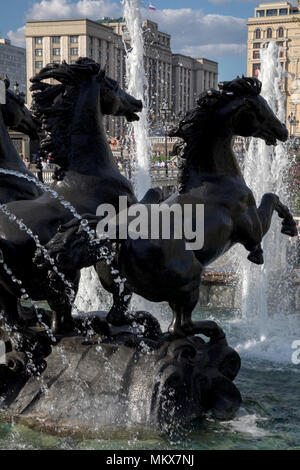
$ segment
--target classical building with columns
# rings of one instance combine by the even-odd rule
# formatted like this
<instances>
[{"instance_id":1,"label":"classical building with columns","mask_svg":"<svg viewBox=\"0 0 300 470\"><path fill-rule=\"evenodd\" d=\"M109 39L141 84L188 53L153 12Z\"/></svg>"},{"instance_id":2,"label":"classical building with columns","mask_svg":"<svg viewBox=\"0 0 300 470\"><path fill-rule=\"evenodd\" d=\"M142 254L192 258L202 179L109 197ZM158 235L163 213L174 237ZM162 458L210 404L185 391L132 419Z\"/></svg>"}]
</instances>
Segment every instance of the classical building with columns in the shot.
<instances>
[{"instance_id":1,"label":"classical building with columns","mask_svg":"<svg viewBox=\"0 0 300 470\"><path fill-rule=\"evenodd\" d=\"M286 108L287 124L290 134L300 136L300 63L300 0L298 6L294 6L289 2L283 1L260 3L254 10L254 17L248 18L248 37L247 76L257 76L261 67L260 58L260 51L271 41L276 41L279 47L279 59L286 76L283 88L286 94Z\"/></svg>"},{"instance_id":2,"label":"classical building with columns","mask_svg":"<svg viewBox=\"0 0 300 470\"><path fill-rule=\"evenodd\" d=\"M29 104L31 100L29 89L30 85L29 79L48 63L65 61L71 63L80 57L91 57L105 67L108 75L116 80L124 87L126 71L124 42L130 45L130 38L126 29L126 24L123 18L114 19L106 18L104 20L94 21L87 19L44 21L31 21L26 23L27 79ZM154 123L162 119L161 109L166 106L174 119L181 115L194 106L199 95L209 88L216 87L218 80L218 63L202 58L196 59L182 55L172 53L171 46L171 36L166 33L159 31L157 23L146 19L143 24L145 43L145 52L144 63L148 85L148 94L151 117ZM119 118L112 118L107 121L107 129L113 137L124 133L123 120Z\"/></svg>"}]
</instances>

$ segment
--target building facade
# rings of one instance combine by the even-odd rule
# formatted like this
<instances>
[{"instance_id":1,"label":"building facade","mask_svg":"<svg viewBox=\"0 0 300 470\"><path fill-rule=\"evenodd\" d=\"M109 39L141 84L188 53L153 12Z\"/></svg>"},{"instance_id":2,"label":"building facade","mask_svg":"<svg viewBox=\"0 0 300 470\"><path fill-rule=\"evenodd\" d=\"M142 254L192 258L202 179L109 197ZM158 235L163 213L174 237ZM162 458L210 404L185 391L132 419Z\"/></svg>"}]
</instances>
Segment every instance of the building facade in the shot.
<instances>
[{"instance_id":1,"label":"building facade","mask_svg":"<svg viewBox=\"0 0 300 470\"><path fill-rule=\"evenodd\" d=\"M255 10L254 17L248 19L248 37L247 76L257 76L261 67L260 60L260 51L271 41L276 41L279 47L279 56L281 64L286 76L283 88L286 95L286 108L287 124L290 134L300 136L300 64L300 1L297 7L288 2L278 1L279 2L261 3Z\"/></svg>"},{"instance_id":2,"label":"building facade","mask_svg":"<svg viewBox=\"0 0 300 470\"><path fill-rule=\"evenodd\" d=\"M183 114L190 109L194 107L199 96L202 92L212 88L218 89L218 63L204 58L196 59L179 54L173 54L172 59L173 68L172 87L172 95L173 110L175 115Z\"/></svg>"},{"instance_id":3,"label":"building facade","mask_svg":"<svg viewBox=\"0 0 300 470\"><path fill-rule=\"evenodd\" d=\"M29 90L30 84L29 79L37 73L43 67L51 62L59 63L64 60L68 63L73 63L80 57L90 57L101 65L110 77L118 81L121 87L125 87L126 67L126 53L125 48L130 47L130 38L123 18L114 19L106 18L104 20L94 21L85 19L27 22L26 29L27 72L28 100L30 104L31 98ZM216 87L218 79L218 63L204 59L196 59L171 53L171 36L158 30L158 24L146 19L143 24L145 43L145 52L144 63L146 75L148 82L148 99L150 111L150 117L154 124L163 119L163 113L162 108L167 107L170 114L174 120L194 106L200 93L212 87ZM109 118L107 122L107 130L111 136L123 135L124 131L123 118Z\"/></svg>"},{"instance_id":4,"label":"building facade","mask_svg":"<svg viewBox=\"0 0 300 470\"><path fill-rule=\"evenodd\" d=\"M26 52L24 48L18 47L11 45L11 41L4 38L0 38L0 76L4 77L8 76L12 88L17 82L19 85L19 91L20 91L26 94Z\"/></svg>"}]
</instances>

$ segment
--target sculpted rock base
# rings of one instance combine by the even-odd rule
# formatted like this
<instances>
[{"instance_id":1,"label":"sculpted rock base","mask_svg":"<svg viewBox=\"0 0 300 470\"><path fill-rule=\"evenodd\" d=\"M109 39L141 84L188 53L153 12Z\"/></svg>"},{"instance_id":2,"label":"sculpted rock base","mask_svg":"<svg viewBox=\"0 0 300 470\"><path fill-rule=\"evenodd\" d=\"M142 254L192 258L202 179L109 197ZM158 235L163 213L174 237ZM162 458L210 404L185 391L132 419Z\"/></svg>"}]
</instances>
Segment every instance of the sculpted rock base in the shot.
<instances>
[{"instance_id":1,"label":"sculpted rock base","mask_svg":"<svg viewBox=\"0 0 300 470\"><path fill-rule=\"evenodd\" d=\"M166 431L182 423L202 417L209 410L216 418L227 419L232 417L241 404L241 396L233 381L240 369L240 359L238 354L222 342L212 342L206 343L199 337L173 338L168 334L162 334L156 320L150 314L139 312L132 317L132 326L115 328L105 322L103 314L92 317L86 326L86 333L94 329L98 332L90 336L72 336L57 338L57 343L47 357L43 358L44 368L39 359L38 377L15 367L16 361L10 361L10 367L2 366L0 373L0 389L3 411L28 423L34 423L53 431L68 431L79 430L82 434L96 431L106 426L120 426L143 425ZM156 329L148 328L151 323L156 325ZM141 328L143 317L145 326Z\"/></svg>"}]
</instances>

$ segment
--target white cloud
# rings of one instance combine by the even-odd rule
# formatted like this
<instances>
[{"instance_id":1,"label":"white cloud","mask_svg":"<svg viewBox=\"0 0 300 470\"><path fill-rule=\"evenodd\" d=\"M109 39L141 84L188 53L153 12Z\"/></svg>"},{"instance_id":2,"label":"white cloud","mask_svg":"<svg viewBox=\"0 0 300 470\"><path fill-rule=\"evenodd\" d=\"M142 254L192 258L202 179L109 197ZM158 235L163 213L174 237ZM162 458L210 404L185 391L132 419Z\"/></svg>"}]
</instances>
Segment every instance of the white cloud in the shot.
<instances>
[{"instance_id":1,"label":"white cloud","mask_svg":"<svg viewBox=\"0 0 300 470\"><path fill-rule=\"evenodd\" d=\"M247 48L246 44L233 44L227 43L229 44L212 44L196 46L191 46L182 48L181 52L185 55L192 56L192 57L221 58L225 56L230 56L234 55L239 56L243 56L246 52Z\"/></svg>"},{"instance_id":2,"label":"white cloud","mask_svg":"<svg viewBox=\"0 0 300 470\"><path fill-rule=\"evenodd\" d=\"M121 7L119 1L101 0L81 0L77 1L73 0L42 0L33 4L26 15L26 20L49 20L73 18L88 18L96 20L109 16L113 17L121 15ZM19 46L25 46L25 25L16 31L11 30L7 33L13 44Z\"/></svg>"},{"instance_id":3,"label":"white cloud","mask_svg":"<svg viewBox=\"0 0 300 470\"><path fill-rule=\"evenodd\" d=\"M158 22L160 30L167 32L172 35L172 48L174 52L186 54L196 57L202 56L211 57L220 57L223 53L227 55L240 55L244 52L247 39L247 28L245 19L229 16L214 14L206 14L201 10L193 10L189 8L170 10L148 12L144 11L145 16L153 20Z\"/></svg>"},{"instance_id":4,"label":"white cloud","mask_svg":"<svg viewBox=\"0 0 300 470\"><path fill-rule=\"evenodd\" d=\"M247 38L247 28L245 19L217 14L206 14L201 10L193 10L190 8L172 9L158 10L154 12L144 9L143 16L157 22L161 31L168 32L172 37L172 51L198 57L218 58L224 55L239 56L245 52L245 46ZM44 0L33 3L26 16L28 20L71 18L86 17L92 19L96 19L106 16L112 17L122 15L121 7L119 1L99 0ZM25 27L21 27L16 31L9 31L8 35L14 45L25 45ZM212 0L216 2L225 0Z\"/></svg>"},{"instance_id":5,"label":"white cloud","mask_svg":"<svg viewBox=\"0 0 300 470\"><path fill-rule=\"evenodd\" d=\"M107 16L113 16L121 14L121 10L119 2L116 2L108 0L81 0L77 1L63 0L42 0L42 1L34 3L26 16L28 20L39 20L73 18L82 18L98 19Z\"/></svg>"},{"instance_id":6,"label":"white cloud","mask_svg":"<svg viewBox=\"0 0 300 470\"><path fill-rule=\"evenodd\" d=\"M16 46L23 47L25 46L25 26L23 26L14 31L12 30L8 31L7 35L10 40L11 40L12 44Z\"/></svg>"}]
</instances>

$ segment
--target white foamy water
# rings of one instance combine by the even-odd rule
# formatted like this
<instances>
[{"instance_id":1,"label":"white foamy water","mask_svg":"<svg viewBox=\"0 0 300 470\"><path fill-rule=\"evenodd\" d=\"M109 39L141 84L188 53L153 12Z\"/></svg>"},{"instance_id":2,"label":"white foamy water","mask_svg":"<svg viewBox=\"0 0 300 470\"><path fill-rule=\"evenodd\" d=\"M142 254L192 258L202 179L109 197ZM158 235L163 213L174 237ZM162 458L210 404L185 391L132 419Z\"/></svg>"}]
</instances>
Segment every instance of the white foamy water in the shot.
<instances>
[{"instance_id":1,"label":"white foamy water","mask_svg":"<svg viewBox=\"0 0 300 470\"><path fill-rule=\"evenodd\" d=\"M136 193L139 200L143 197L147 190L151 188L150 167L151 144L149 137L148 104L147 83L144 66L144 42L141 13L140 11L139 0L124 0L124 16L127 26L127 30L123 38L127 48L126 65L126 71L127 89L128 93L143 101L143 111L139 114L140 120L132 123L129 127L129 135L133 135L133 140L132 144L136 162L136 174L135 179ZM130 39L130 47L127 41L129 35Z\"/></svg>"},{"instance_id":2,"label":"white foamy water","mask_svg":"<svg viewBox=\"0 0 300 470\"><path fill-rule=\"evenodd\" d=\"M77 296L75 302L75 307L73 310L73 314L75 314L79 311L85 312L100 311L107 311L110 309L112 302L112 296L107 293L102 287L97 274L93 266L88 268L81 270L81 277L78 291Z\"/></svg>"}]
</instances>

